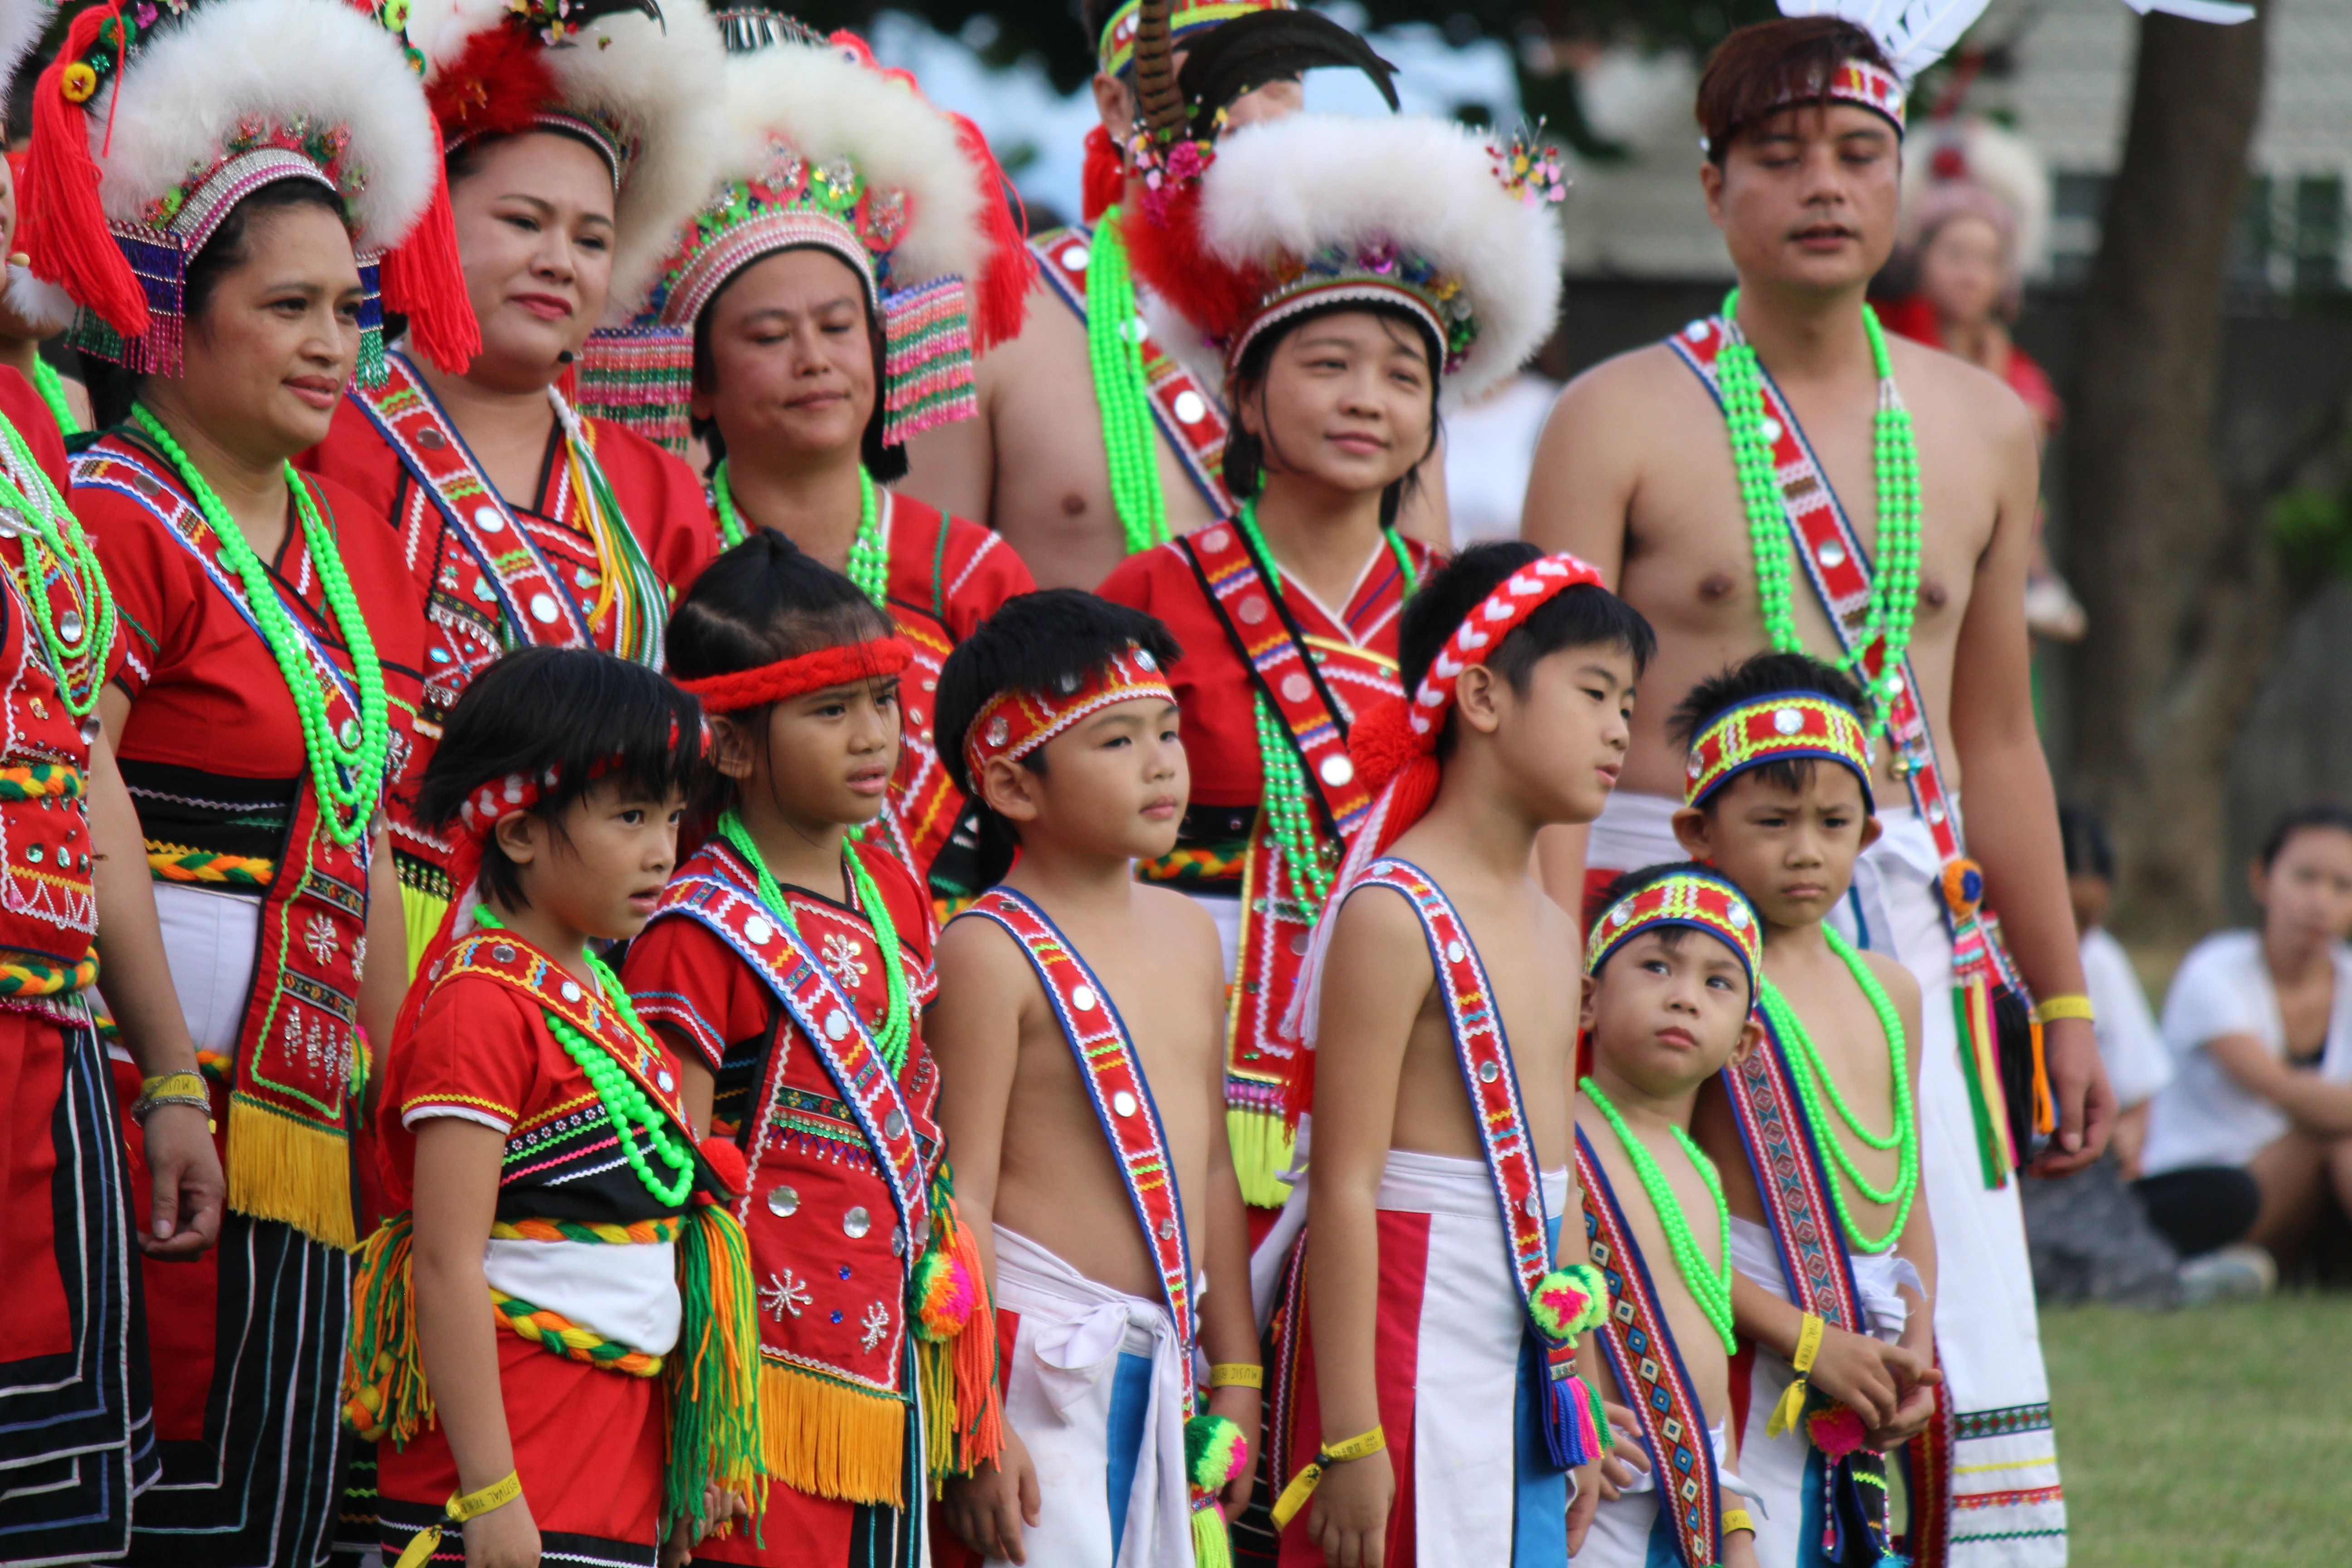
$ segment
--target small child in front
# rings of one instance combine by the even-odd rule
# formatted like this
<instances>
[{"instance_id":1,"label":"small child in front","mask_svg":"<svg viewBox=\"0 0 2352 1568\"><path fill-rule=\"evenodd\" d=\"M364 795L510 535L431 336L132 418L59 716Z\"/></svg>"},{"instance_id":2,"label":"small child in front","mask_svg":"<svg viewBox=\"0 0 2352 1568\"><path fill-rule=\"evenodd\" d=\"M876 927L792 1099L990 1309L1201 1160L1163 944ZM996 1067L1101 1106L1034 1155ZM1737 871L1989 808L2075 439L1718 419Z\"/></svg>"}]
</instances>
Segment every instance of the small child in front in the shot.
<instances>
[{"instance_id":1,"label":"small child in front","mask_svg":"<svg viewBox=\"0 0 2352 1568\"><path fill-rule=\"evenodd\" d=\"M1919 1168L1916 1109L1921 991L1908 970L1887 957L1859 952L1825 921L1844 898L1858 858L1877 837L1861 689L1845 674L1801 654L1763 653L1695 688L1669 724L1688 747L1685 805L1673 823L1684 848L1743 890L1759 918L1768 972L1759 986L1763 1038L1700 1098L1695 1135L1722 1170L1731 1216L1735 1329L1757 1352L1732 1408L1742 1412L1739 1473L1765 1500L1755 1544L1761 1568L1866 1568L1887 1553L1884 1450L1920 1433L1932 1415L1937 1382L1930 1311L1937 1256Z\"/></svg>"},{"instance_id":2,"label":"small child in front","mask_svg":"<svg viewBox=\"0 0 2352 1568\"><path fill-rule=\"evenodd\" d=\"M1591 1058L1576 1110L1578 1158L1592 1262L1605 1271L1612 1309L1599 1336L1610 1377L1651 1458L1646 1474L1602 1502L1576 1562L1605 1568L1755 1568L1754 1518L1724 1494L1754 1495L1729 1469L1726 1438L1734 1325L1730 1219L1717 1166L1690 1137L1694 1106L1707 1081L1754 1049L1761 1032L1751 1015L1761 963L1759 921L1742 892L1705 867L1674 864L1627 874L1613 884L1589 936L1581 1019Z\"/></svg>"},{"instance_id":3,"label":"small child in front","mask_svg":"<svg viewBox=\"0 0 2352 1568\"><path fill-rule=\"evenodd\" d=\"M992 1563L1036 1563L1056 1568L1174 1568L1228 1561L1223 1517L1248 1500L1262 1379L1248 1282L1246 1224L1223 1114L1223 964L1213 920L1182 894L1138 882L1134 864L1170 852L1186 808L1189 777L1176 701L1164 671L1181 651L1150 616L1066 588L1013 597L951 653L940 675L936 736L957 786L983 807L983 866L1000 867L1016 839L1020 857L1006 878L948 925L937 946L941 991L926 1024L942 1074L940 1122L957 1157L960 1196L988 1262L1006 1362L1004 1459L948 1487L943 1511L964 1543ZM1211 1363L1207 1399L1194 1389L1195 1344Z\"/></svg>"},{"instance_id":4,"label":"small child in front","mask_svg":"<svg viewBox=\"0 0 2352 1568\"><path fill-rule=\"evenodd\" d=\"M1627 747L1634 680L1654 647L1651 628L1583 563L1514 542L1476 545L1430 576L1402 611L1400 675L1412 700L1366 712L1349 740L1358 770L1381 793L1319 926L1297 1024L1310 1045L1292 1103L1313 1108L1305 1232L1277 1320L1276 1475L1291 1478L1274 1510L1285 1568L1409 1563L1419 1568L1558 1568L1595 1501L1601 1426L1578 1367L1576 1340L1605 1306L1574 1213L1572 1112L1578 977L1555 961L1576 943L1574 923L1530 874L1534 839L1544 826L1591 822L1603 805ZM1578 1517L1571 1531L1568 1472L1579 1472Z\"/></svg>"},{"instance_id":5,"label":"small child in front","mask_svg":"<svg viewBox=\"0 0 2352 1568\"><path fill-rule=\"evenodd\" d=\"M366 1245L355 1285L345 1414L380 1446L380 1521L385 1561L511 1568L541 1561L648 1568L664 1540L679 1554L705 1530L754 1500L758 1446L749 1270L731 1205L743 1186L740 1157L696 1142L686 1114L678 1061L646 1030L591 943L635 936L654 909L675 859L678 817L701 752L696 705L654 671L593 649L532 648L506 657L478 677L454 708L418 794L419 820L457 840L460 897L425 954L391 1045L378 1103L388 1219Z\"/></svg>"}]
</instances>

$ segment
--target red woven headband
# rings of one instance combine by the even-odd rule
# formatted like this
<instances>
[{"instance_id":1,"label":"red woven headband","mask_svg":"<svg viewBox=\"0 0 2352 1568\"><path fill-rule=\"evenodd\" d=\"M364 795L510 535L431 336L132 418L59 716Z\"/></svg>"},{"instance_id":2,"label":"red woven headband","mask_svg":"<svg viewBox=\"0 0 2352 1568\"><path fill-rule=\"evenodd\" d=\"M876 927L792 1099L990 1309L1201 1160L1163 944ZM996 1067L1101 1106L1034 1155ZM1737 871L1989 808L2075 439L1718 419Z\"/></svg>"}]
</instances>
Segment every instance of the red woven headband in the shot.
<instances>
[{"instance_id":1,"label":"red woven headband","mask_svg":"<svg viewBox=\"0 0 2352 1568\"><path fill-rule=\"evenodd\" d=\"M912 646L904 638L894 637L858 643L840 645L753 668L705 679L676 681L680 689L697 697L709 713L730 713L872 679L899 674L912 662Z\"/></svg>"},{"instance_id":2,"label":"red woven headband","mask_svg":"<svg viewBox=\"0 0 2352 1568\"><path fill-rule=\"evenodd\" d=\"M1139 645L1131 645L1087 675L1064 674L1055 692L1000 690L978 710L966 732L963 748L965 761L975 789L986 760L1001 755L1017 761L1096 710L1135 698L1158 697L1173 704L1173 692L1151 653Z\"/></svg>"}]
</instances>

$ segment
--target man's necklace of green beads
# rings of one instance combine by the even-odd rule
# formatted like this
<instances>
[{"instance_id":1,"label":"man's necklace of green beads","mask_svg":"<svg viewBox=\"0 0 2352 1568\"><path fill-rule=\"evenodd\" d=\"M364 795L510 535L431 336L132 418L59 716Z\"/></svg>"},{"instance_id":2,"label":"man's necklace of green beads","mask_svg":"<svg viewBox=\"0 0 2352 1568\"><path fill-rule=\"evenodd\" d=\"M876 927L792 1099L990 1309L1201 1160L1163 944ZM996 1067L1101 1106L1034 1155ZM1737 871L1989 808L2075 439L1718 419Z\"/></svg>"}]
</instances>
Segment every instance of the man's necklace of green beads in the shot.
<instances>
[{"instance_id":1,"label":"man's necklace of green beads","mask_svg":"<svg viewBox=\"0 0 2352 1568\"><path fill-rule=\"evenodd\" d=\"M66 393L62 375L47 359L36 354L33 383L63 436L80 434L80 426Z\"/></svg>"},{"instance_id":2,"label":"man's necklace of green beads","mask_svg":"<svg viewBox=\"0 0 2352 1568\"><path fill-rule=\"evenodd\" d=\"M12 422L0 417L0 447L5 447L9 473L0 473L0 510L8 511L41 547L79 607L58 615L48 590L48 565L28 550L24 596L62 700L73 719L85 719L96 709L105 679L105 660L117 629L117 608L96 552L66 501ZM89 657L87 679L78 687L68 679L69 660ZM10 475L20 476L32 489L23 489Z\"/></svg>"},{"instance_id":3,"label":"man's necklace of green beads","mask_svg":"<svg viewBox=\"0 0 2352 1568\"><path fill-rule=\"evenodd\" d=\"M1121 523L1127 552L1135 554L1170 538L1142 345L1146 332L1121 233L1119 208L1114 205L1099 216L1087 253L1086 292L1088 352L1097 404L1102 420L1105 452L1114 509Z\"/></svg>"},{"instance_id":4,"label":"man's necklace of green beads","mask_svg":"<svg viewBox=\"0 0 2352 1568\"><path fill-rule=\"evenodd\" d=\"M667 1207L681 1204L692 1188L696 1171L691 1142L674 1131L671 1121L605 1048L553 1009L542 1008L543 1022L593 1087L628 1164L651 1197ZM652 1040L620 981L596 953L583 950L605 1005L622 1020L633 1040L653 1055ZM643 1142L673 1173L667 1182L655 1173L644 1152L631 1138L632 1126L643 1133ZM505 927L488 908L477 908L476 923L497 931Z\"/></svg>"},{"instance_id":5,"label":"man's necklace of green beads","mask_svg":"<svg viewBox=\"0 0 2352 1568\"><path fill-rule=\"evenodd\" d=\"M243 582L249 608L277 663L300 719L312 779L327 826L338 844L351 846L366 833L378 804L389 753L389 711L380 663L367 625L351 586L334 536L320 518L306 484L289 462L283 468L331 623L351 659L359 718L346 722L340 735L329 726L325 691L307 651L308 642L285 606L275 581L218 497L171 433L143 405L133 404L131 419L172 464L216 538L221 554Z\"/></svg>"},{"instance_id":6,"label":"man's necklace of green beads","mask_svg":"<svg viewBox=\"0 0 2352 1568\"><path fill-rule=\"evenodd\" d=\"M1307 783L1293 736L1262 689L1255 693L1255 713L1268 828L1279 847L1289 875L1292 896L1309 922L1320 912L1333 882L1333 870L1324 864L1323 845L1309 802ZM1257 524L1254 499L1244 501L1234 519L1276 595L1281 592L1280 569ZM1420 579L1409 552L1392 529L1382 528L1382 537L1399 562L1408 596L1418 588Z\"/></svg>"},{"instance_id":7,"label":"man's necklace of green beads","mask_svg":"<svg viewBox=\"0 0 2352 1568\"><path fill-rule=\"evenodd\" d=\"M1877 519L1876 565L1864 620L1836 665L1864 680L1881 707L1899 692L1917 601L1920 558L1920 489L1914 422L1896 388L1883 327L1866 305L1862 314L1879 385L1874 428L1874 462ZM1792 550L1785 500L1763 426L1762 372L1755 353L1738 328L1738 289L1733 289L1722 306L1727 339L1717 359L1717 374L1753 553L1761 613L1771 647L1780 652L1803 652L1791 611ZM1864 654L1883 640L1885 653L1878 679L1870 681L1864 668Z\"/></svg>"},{"instance_id":8,"label":"man's necklace of green beads","mask_svg":"<svg viewBox=\"0 0 2352 1568\"><path fill-rule=\"evenodd\" d=\"M1647 1148L1632 1135L1622 1117L1593 1078L1585 1077L1579 1086L1609 1122L1650 1200L1687 1289L1722 1342L1726 1353L1734 1352L1730 1215L1716 1165L1679 1125L1669 1125L1670 1132L1704 1182L1716 1205L1721 1262L1711 1266L1698 1247L1678 1197Z\"/></svg>"},{"instance_id":9,"label":"man's necklace of green beads","mask_svg":"<svg viewBox=\"0 0 2352 1568\"><path fill-rule=\"evenodd\" d=\"M875 1045L894 1079L903 1070L911 1035L910 991L893 918L854 844L845 844L844 858L856 900L875 934L886 979L887 997L883 1024L874 1032ZM797 932L800 928L790 901L766 865L752 837L738 814L730 808L720 816L717 829L753 872L761 900L773 916Z\"/></svg>"},{"instance_id":10,"label":"man's necklace of green beads","mask_svg":"<svg viewBox=\"0 0 2352 1568\"><path fill-rule=\"evenodd\" d=\"M1827 1184L1848 1240L1857 1251L1884 1254L1898 1242L1917 1191L1920 1165L1915 1109L1909 1080L1906 1037L1898 1013L1864 958L1834 928L1822 928L1832 952L1843 963L1876 1014L1887 1048L1892 1084L1893 1130L1883 1138L1868 1130L1850 1107L1821 1058L1801 1018L1769 977L1761 984L1762 1005L1792 1065L1791 1076L1811 1124L1818 1130L1844 1181L1871 1204L1895 1205L1892 1223L1882 1237L1870 1238L1856 1226L1840 1182ZM1898 1150L1898 1171L1893 1185L1882 1190L1866 1179L1822 1115L1824 1092L1838 1120L1854 1138L1875 1151Z\"/></svg>"},{"instance_id":11,"label":"man's necklace of green beads","mask_svg":"<svg viewBox=\"0 0 2352 1568\"><path fill-rule=\"evenodd\" d=\"M880 525L877 486L862 464L859 470L861 512L859 526L847 555L846 575L879 608L886 608L890 552ZM727 460L722 458L713 472L713 492L722 540L728 548L743 542L749 534L731 493Z\"/></svg>"}]
</instances>

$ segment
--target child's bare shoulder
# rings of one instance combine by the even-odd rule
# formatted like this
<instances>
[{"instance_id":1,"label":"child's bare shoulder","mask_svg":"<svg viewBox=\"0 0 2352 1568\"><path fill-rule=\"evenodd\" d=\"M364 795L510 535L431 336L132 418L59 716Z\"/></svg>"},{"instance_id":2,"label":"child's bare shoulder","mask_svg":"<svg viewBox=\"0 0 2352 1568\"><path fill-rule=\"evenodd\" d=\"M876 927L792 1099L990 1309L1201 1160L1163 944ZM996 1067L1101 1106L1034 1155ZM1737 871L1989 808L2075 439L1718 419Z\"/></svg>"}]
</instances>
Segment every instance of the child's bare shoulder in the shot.
<instances>
[{"instance_id":1,"label":"child's bare shoulder","mask_svg":"<svg viewBox=\"0 0 2352 1568\"><path fill-rule=\"evenodd\" d=\"M1018 940L993 920L967 912L947 922L934 943L933 964L940 980L939 1000L932 1004L975 1011L1018 1008L1037 988L1033 968Z\"/></svg>"},{"instance_id":2,"label":"child's bare shoulder","mask_svg":"<svg viewBox=\"0 0 2352 1568\"><path fill-rule=\"evenodd\" d=\"M1916 1008L1921 1001L1921 991L1916 976L1900 962L1885 953L1864 951L1859 955L1899 1011L1909 1007Z\"/></svg>"},{"instance_id":3,"label":"child's bare shoulder","mask_svg":"<svg viewBox=\"0 0 2352 1568\"><path fill-rule=\"evenodd\" d=\"M1181 952L1187 960L1208 963L1223 973L1223 956L1219 934L1213 919L1197 900L1174 889L1146 884L1137 885L1137 909L1154 941L1164 940L1178 946L1171 947L1171 953Z\"/></svg>"}]
</instances>

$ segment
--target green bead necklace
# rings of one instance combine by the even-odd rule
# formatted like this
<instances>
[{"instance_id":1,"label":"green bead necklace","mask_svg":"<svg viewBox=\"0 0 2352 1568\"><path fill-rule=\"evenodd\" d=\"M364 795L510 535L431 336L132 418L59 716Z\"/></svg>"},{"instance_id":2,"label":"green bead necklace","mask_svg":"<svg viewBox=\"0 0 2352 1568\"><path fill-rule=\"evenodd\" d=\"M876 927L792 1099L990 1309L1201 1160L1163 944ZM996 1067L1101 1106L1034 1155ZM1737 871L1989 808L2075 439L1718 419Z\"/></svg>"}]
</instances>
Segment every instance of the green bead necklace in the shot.
<instances>
[{"instance_id":1,"label":"green bead necklace","mask_svg":"<svg viewBox=\"0 0 2352 1568\"><path fill-rule=\"evenodd\" d=\"M1706 1186L1717 1208L1721 1265L1710 1265L1696 1242L1679 1200L1647 1148L1632 1135L1619 1112L1591 1077L1580 1081L1580 1088L1605 1117L1647 1194L1687 1289L1721 1341L1727 1353L1734 1352L1730 1215L1716 1165L1679 1125L1671 1125L1669 1131Z\"/></svg>"},{"instance_id":2,"label":"green bead necklace","mask_svg":"<svg viewBox=\"0 0 2352 1568\"><path fill-rule=\"evenodd\" d=\"M1920 559L1920 487L1915 427L1894 380L1885 333L1874 310L1862 312L1879 386L1874 426L1874 461L1877 518L1876 564L1864 621L1835 664L1863 680L1881 707L1899 692L1916 605ZM1761 614L1773 650L1804 652L1791 614L1791 554L1787 507L1763 427L1762 367L1737 325L1738 289L1732 289L1722 306L1727 340L1717 360L1717 374L1754 558ZM1880 678L1871 681L1864 667L1864 653L1883 640L1885 651Z\"/></svg>"},{"instance_id":3,"label":"green bead necklace","mask_svg":"<svg viewBox=\"0 0 2352 1568\"><path fill-rule=\"evenodd\" d=\"M672 1122L604 1047L552 1009L542 1008L542 1021L593 1085L628 1164L649 1194L664 1207L682 1204L694 1184L695 1161L691 1141L672 1131ZM604 1002L624 1023L633 1039L651 1052L651 1038L618 978L596 953L583 951ZM670 1180L656 1176L644 1151L631 1138L632 1126L642 1133L644 1144L673 1173ZM506 927L486 906L476 909L476 923L497 931Z\"/></svg>"},{"instance_id":4,"label":"green bead necklace","mask_svg":"<svg viewBox=\"0 0 2352 1568\"><path fill-rule=\"evenodd\" d=\"M69 436L80 433L80 425L67 396L61 374L43 357L36 354L33 383L63 435Z\"/></svg>"},{"instance_id":5,"label":"green bead necklace","mask_svg":"<svg viewBox=\"0 0 2352 1568\"><path fill-rule=\"evenodd\" d=\"M1170 538L1142 349L1144 328L1120 227L1120 209L1114 205L1099 216L1088 251L1086 290L1088 350L1096 400L1102 419L1105 450L1114 509L1121 522L1127 552L1132 555Z\"/></svg>"},{"instance_id":6,"label":"green bead necklace","mask_svg":"<svg viewBox=\"0 0 2352 1568\"><path fill-rule=\"evenodd\" d=\"M854 844L845 843L844 858L858 902L875 933L886 977L887 999L883 1022L874 1034L875 1044L894 1079L903 1070L911 1037L910 991L893 918ZM754 872L761 902L781 922L797 931L799 928L792 905L766 865L750 832L739 815L730 808L719 816L718 831Z\"/></svg>"},{"instance_id":7,"label":"green bead necklace","mask_svg":"<svg viewBox=\"0 0 2352 1568\"><path fill-rule=\"evenodd\" d=\"M1333 868L1325 865L1324 846L1309 803L1308 785L1293 737L1261 689L1255 693L1255 715L1268 828L1281 850L1293 897L1310 923L1321 910L1333 881ZM1266 574L1273 592L1281 593L1280 569L1257 524L1254 499L1244 501L1234 520ZM1419 576L1409 552L1392 529L1382 528L1382 537L1398 560L1408 596L1418 588Z\"/></svg>"},{"instance_id":8,"label":"green bead necklace","mask_svg":"<svg viewBox=\"0 0 2352 1568\"><path fill-rule=\"evenodd\" d=\"M0 504L39 545L47 561L27 550L24 596L62 700L74 720L86 719L97 707L105 679L105 656L113 644L118 620L115 602L94 549L68 504L12 422L0 418L0 447L5 447L9 471L30 481L30 493L0 472ZM47 592L50 563L79 607L59 616ZM89 659L85 679L78 686L69 678L69 663L78 658Z\"/></svg>"},{"instance_id":9,"label":"green bead necklace","mask_svg":"<svg viewBox=\"0 0 2352 1568\"><path fill-rule=\"evenodd\" d=\"M1893 1130L1883 1137L1871 1131L1853 1112L1822 1060L1801 1018L1768 977L1761 984L1761 1001L1776 1037L1785 1046L1793 1080L1811 1124L1819 1130L1844 1182L1871 1204L1895 1205L1892 1225L1884 1236L1873 1240L1857 1228L1840 1182L1828 1184L1849 1244L1864 1253L1884 1254L1897 1243L1918 1190L1919 1155L1916 1114L1909 1081L1906 1037L1898 1013L1863 956L1834 928L1823 927L1824 937L1866 996L1879 1021L1887 1047L1893 1088ZM1867 1180L1823 1119L1822 1102L1824 1093L1838 1120L1854 1138L1875 1151L1898 1150L1898 1171L1893 1185L1882 1190Z\"/></svg>"},{"instance_id":10,"label":"green bead necklace","mask_svg":"<svg viewBox=\"0 0 2352 1568\"><path fill-rule=\"evenodd\" d=\"M861 511L859 527L851 545L846 564L846 574L878 608L886 608L890 548L880 525L877 486L861 464L859 471ZM722 540L728 548L743 542L749 534L731 493L727 460L721 458L713 473L713 492Z\"/></svg>"},{"instance_id":11,"label":"green bead necklace","mask_svg":"<svg viewBox=\"0 0 2352 1568\"><path fill-rule=\"evenodd\" d=\"M340 734L330 728L320 677L310 666L306 639L282 602L276 583L217 496L171 433L143 405L133 404L132 419L174 468L216 538L220 552L244 584L247 604L277 663L300 720L313 783L327 826L338 844L350 847L366 833L378 804L389 755L389 712L380 662L351 585L333 535L320 518L307 485L289 462L283 469L333 627L350 656L359 712L357 722L347 721Z\"/></svg>"}]
</instances>

